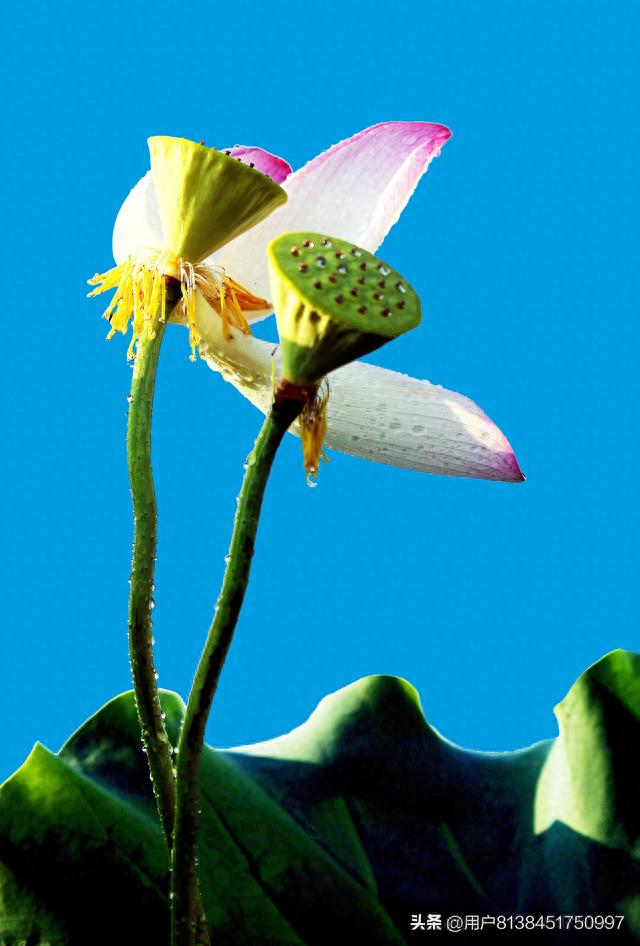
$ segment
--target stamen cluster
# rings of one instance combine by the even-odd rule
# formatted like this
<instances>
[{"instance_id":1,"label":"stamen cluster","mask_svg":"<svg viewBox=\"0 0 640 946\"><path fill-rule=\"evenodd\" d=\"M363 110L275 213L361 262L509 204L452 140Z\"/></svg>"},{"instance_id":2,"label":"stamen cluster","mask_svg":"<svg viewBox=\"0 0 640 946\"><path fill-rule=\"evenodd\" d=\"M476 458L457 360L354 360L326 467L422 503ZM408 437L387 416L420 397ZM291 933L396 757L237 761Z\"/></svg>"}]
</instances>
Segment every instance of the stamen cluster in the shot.
<instances>
[{"instance_id":1,"label":"stamen cluster","mask_svg":"<svg viewBox=\"0 0 640 946\"><path fill-rule=\"evenodd\" d=\"M252 334L243 311L258 311L268 308L268 301L254 295L226 274L222 267L200 264L195 266L188 261L159 250L148 250L129 256L123 263L89 280L89 284L97 287L89 295L94 296L111 289L116 290L103 316L111 323L109 339L117 332L125 333L132 322L132 338L127 357L133 361L138 343L154 336L158 322L172 321L185 322L188 328L192 362L202 343L196 320L196 292L198 291L213 310L222 318L225 339L231 338L231 325L237 328L244 334ZM181 304L171 312L167 312L167 283L172 278L180 283Z\"/></svg>"}]
</instances>

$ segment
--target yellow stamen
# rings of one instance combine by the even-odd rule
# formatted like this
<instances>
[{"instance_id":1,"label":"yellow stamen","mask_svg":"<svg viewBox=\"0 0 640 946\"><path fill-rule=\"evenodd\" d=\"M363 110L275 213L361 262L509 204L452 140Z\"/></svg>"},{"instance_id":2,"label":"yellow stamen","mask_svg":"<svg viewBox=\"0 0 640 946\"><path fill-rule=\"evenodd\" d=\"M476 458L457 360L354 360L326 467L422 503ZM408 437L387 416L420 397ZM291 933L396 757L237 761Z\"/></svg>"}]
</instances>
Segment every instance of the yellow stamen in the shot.
<instances>
[{"instance_id":1,"label":"yellow stamen","mask_svg":"<svg viewBox=\"0 0 640 946\"><path fill-rule=\"evenodd\" d=\"M176 258L161 250L149 250L131 256L124 262L103 274L96 274L88 283L96 287L89 295L94 296L111 289L116 290L104 314L111 325L109 340L118 331L124 334L132 321L132 339L128 351L128 358L133 360L138 343L154 335L157 322L167 320L167 277L179 279L181 288L181 314L188 327L191 350L190 358L194 361L201 342L196 322L196 291L200 292L212 309L222 317L224 338L231 338L230 326L234 326L245 334L252 334L243 311L258 311L268 308L268 301L254 295L231 278L219 267L200 265L194 267L189 261Z\"/></svg>"},{"instance_id":2,"label":"yellow stamen","mask_svg":"<svg viewBox=\"0 0 640 946\"><path fill-rule=\"evenodd\" d=\"M193 265L187 261L180 260L180 278L182 290L182 302L183 310L189 332L189 341L191 348L190 360L195 362L196 356L196 351L200 342L200 337L197 329L195 317L195 308L196 304L195 297L195 273Z\"/></svg>"},{"instance_id":3,"label":"yellow stamen","mask_svg":"<svg viewBox=\"0 0 640 946\"><path fill-rule=\"evenodd\" d=\"M89 295L94 296L111 289L116 290L104 314L111 325L109 340L117 332L126 333L132 321L132 339L128 351L128 359L133 359L138 342L153 336L156 320L165 318L167 286L165 276L170 260L167 254L160 251L151 251L140 255L129 257L126 261L103 274L96 274L88 283L97 287Z\"/></svg>"},{"instance_id":4,"label":"yellow stamen","mask_svg":"<svg viewBox=\"0 0 640 946\"><path fill-rule=\"evenodd\" d=\"M251 330L244 315L245 311L260 311L268 308L269 304L264 298L256 296L227 275L220 267L201 265L195 267L195 279L197 288L207 302L221 317L223 325L223 332L225 339L229 340L232 336L230 326L237 327L244 335L251 335Z\"/></svg>"},{"instance_id":5,"label":"yellow stamen","mask_svg":"<svg viewBox=\"0 0 640 946\"><path fill-rule=\"evenodd\" d=\"M329 395L328 385L326 379L319 387L316 395L313 401L305 406L300 417L300 430L303 452L303 460L306 473L306 480L309 485L315 485L321 457L325 462L330 462L322 449L327 427L327 411Z\"/></svg>"}]
</instances>

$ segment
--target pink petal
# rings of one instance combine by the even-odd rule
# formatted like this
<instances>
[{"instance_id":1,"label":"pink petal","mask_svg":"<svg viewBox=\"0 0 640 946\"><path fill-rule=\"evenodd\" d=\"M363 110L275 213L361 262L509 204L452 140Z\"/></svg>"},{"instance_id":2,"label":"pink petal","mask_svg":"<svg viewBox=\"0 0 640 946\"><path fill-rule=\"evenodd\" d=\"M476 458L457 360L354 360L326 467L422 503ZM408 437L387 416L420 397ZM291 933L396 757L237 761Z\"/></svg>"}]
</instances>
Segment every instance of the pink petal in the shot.
<instances>
[{"instance_id":1,"label":"pink petal","mask_svg":"<svg viewBox=\"0 0 640 946\"><path fill-rule=\"evenodd\" d=\"M512 449L506 437L477 404L465 396L437 385L363 362L354 362L329 375L330 394L328 418L327 446L345 453L404 468L450 476L459 476L520 483L524 478Z\"/></svg>"},{"instance_id":2,"label":"pink petal","mask_svg":"<svg viewBox=\"0 0 640 946\"><path fill-rule=\"evenodd\" d=\"M354 362L331 373L326 444L328 448L380 463L421 472L520 483L524 478L510 444L502 432L472 400L456 392L363 362ZM272 404L272 355L278 371L280 364L279 346L233 331L230 341L223 337L220 318L209 310L204 300L198 299L196 313L202 343L201 348L209 366L219 372L265 414ZM291 432L297 434L299 428L294 424Z\"/></svg>"},{"instance_id":3,"label":"pink petal","mask_svg":"<svg viewBox=\"0 0 640 946\"><path fill-rule=\"evenodd\" d=\"M258 295L269 298L269 287L265 249L269 241L282 232L301 230L318 231L350 240L375 253L392 226L396 222L428 165L451 135L449 129L440 124L420 122L388 122L373 126L335 145L289 176L282 185L289 195L289 201L264 221L223 248L211 261L221 265L240 282Z\"/></svg>"},{"instance_id":4,"label":"pink petal","mask_svg":"<svg viewBox=\"0 0 640 946\"><path fill-rule=\"evenodd\" d=\"M227 151L231 156L239 159L244 163L254 167L272 179L275 183L280 184L291 174L292 168L285 160L261 148L252 146L237 145Z\"/></svg>"}]
</instances>

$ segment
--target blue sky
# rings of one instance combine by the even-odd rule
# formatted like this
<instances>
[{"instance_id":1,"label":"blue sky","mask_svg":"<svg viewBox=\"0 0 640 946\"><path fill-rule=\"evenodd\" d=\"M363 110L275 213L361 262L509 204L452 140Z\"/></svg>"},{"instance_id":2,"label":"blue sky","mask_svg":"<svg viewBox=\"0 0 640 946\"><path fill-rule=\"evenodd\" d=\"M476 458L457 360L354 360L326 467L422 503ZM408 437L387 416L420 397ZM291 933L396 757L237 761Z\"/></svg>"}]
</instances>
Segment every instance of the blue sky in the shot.
<instances>
[{"instance_id":1,"label":"blue sky","mask_svg":"<svg viewBox=\"0 0 640 946\"><path fill-rule=\"evenodd\" d=\"M453 741L479 749L512 749L556 733L552 709L585 666L615 647L637 647L638 159L638 11L631 4L398 1L392 7L326 3L291 7L186 4L32 5L12 11L1 67L9 94L3 113L2 250L6 279L1 381L3 386L2 595L3 634L0 643L0 711L6 722L0 778L15 770L38 739L54 750L99 705L129 686L125 620L131 529L124 445L129 370L122 337L106 344L100 302L85 300L85 278L110 266L112 221L124 196L148 166L146 139L151 133L187 136L213 145L260 144L299 166L329 145L375 122L394 118L448 123L455 134L422 182L382 252L422 294L422 328L375 355L376 362L456 389L475 399L509 436L528 481L521 486L443 479L381 467L334 454L315 491L304 486L297 440L282 449L267 496L250 591L210 723L209 740L222 746L279 735L303 720L323 695L369 673L402 674L419 689L428 720ZM154 446L160 525L155 625L160 684L186 694L220 583L243 462L261 423L257 412L203 363L190 364L185 334L169 331L160 367Z\"/></svg>"}]
</instances>

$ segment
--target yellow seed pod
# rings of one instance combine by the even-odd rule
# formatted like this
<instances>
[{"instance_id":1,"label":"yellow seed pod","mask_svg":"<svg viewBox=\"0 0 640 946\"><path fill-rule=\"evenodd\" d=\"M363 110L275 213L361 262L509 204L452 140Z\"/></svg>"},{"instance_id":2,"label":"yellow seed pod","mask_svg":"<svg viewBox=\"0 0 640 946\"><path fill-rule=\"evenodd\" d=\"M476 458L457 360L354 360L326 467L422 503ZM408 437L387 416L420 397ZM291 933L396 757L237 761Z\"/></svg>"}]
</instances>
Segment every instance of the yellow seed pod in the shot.
<instances>
[{"instance_id":1,"label":"yellow seed pod","mask_svg":"<svg viewBox=\"0 0 640 946\"><path fill-rule=\"evenodd\" d=\"M196 264L239 235L262 220L287 200L286 192L264 174L223 153L186 139L162 136L148 139L152 169L163 232L165 250L175 257Z\"/></svg>"}]
</instances>

